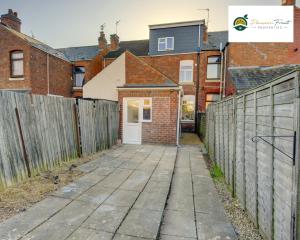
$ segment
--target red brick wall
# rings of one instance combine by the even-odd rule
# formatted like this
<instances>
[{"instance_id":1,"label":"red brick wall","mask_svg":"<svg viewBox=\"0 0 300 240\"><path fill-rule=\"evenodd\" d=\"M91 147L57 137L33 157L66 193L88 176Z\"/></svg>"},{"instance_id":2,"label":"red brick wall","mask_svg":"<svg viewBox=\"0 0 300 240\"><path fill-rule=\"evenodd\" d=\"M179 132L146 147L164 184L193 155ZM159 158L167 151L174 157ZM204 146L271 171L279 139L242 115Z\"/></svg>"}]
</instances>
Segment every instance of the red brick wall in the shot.
<instances>
[{"instance_id":1,"label":"red brick wall","mask_svg":"<svg viewBox=\"0 0 300 240\"><path fill-rule=\"evenodd\" d=\"M51 94L63 96L68 97L72 97L72 84L73 86L72 77L72 67L71 63L64 61L53 56L49 54L49 93ZM30 64L31 68L31 79L32 93L46 95L48 92L47 69L47 55L46 53L32 47Z\"/></svg>"},{"instance_id":2,"label":"red brick wall","mask_svg":"<svg viewBox=\"0 0 300 240\"><path fill-rule=\"evenodd\" d=\"M30 64L29 66L31 50L30 46L20 39L5 29L0 25L0 89L31 89L30 76ZM10 52L16 50L22 50L24 54L24 80L9 80L10 76Z\"/></svg>"},{"instance_id":3,"label":"red brick wall","mask_svg":"<svg viewBox=\"0 0 300 240\"><path fill-rule=\"evenodd\" d=\"M24 41L5 29L0 25L0 89L31 89L31 92L35 94L42 94L44 95L48 93L47 74L47 54L44 52L30 46ZM61 95L67 97L71 97L72 83L71 77L72 75L72 70L71 63L61 60L49 54L49 68L50 90L50 94ZM24 53L24 80L9 80L10 76L10 52L14 50L22 50Z\"/></svg>"},{"instance_id":4,"label":"red brick wall","mask_svg":"<svg viewBox=\"0 0 300 240\"><path fill-rule=\"evenodd\" d=\"M120 117L120 136L122 139L123 125L123 97L152 97L152 122L148 123L142 123L142 143L168 144L176 144L177 130L177 117L178 95L178 91L162 90L132 90L124 91L119 91Z\"/></svg>"},{"instance_id":5,"label":"red brick wall","mask_svg":"<svg viewBox=\"0 0 300 240\"><path fill-rule=\"evenodd\" d=\"M294 27L294 43L290 44L288 50L288 59L289 63L294 64L300 64L300 8L296 7L295 6L294 15L295 22Z\"/></svg>"},{"instance_id":6,"label":"red brick wall","mask_svg":"<svg viewBox=\"0 0 300 240\"><path fill-rule=\"evenodd\" d=\"M204 112L205 110L206 94L216 94L220 93L220 81L207 81L207 58L210 56L220 56L220 51L204 51L200 53L200 77L198 105L201 112Z\"/></svg>"}]
</instances>

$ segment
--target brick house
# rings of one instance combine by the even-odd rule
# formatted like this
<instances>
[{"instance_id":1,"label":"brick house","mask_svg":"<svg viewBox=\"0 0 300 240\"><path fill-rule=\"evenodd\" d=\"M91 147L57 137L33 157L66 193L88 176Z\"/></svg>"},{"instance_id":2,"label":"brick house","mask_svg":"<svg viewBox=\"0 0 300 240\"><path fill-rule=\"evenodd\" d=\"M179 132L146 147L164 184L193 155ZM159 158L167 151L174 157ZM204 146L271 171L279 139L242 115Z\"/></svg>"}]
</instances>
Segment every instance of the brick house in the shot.
<instances>
[{"instance_id":1,"label":"brick house","mask_svg":"<svg viewBox=\"0 0 300 240\"><path fill-rule=\"evenodd\" d=\"M21 33L21 21L18 17L17 13L9 9L8 13L1 16L0 31L0 89L27 92L39 94L50 94L71 97L72 79L72 66L68 59L60 52L33 38Z\"/></svg>"},{"instance_id":2,"label":"brick house","mask_svg":"<svg viewBox=\"0 0 300 240\"><path fill-rule=\"evenodd\" d=\"M220 92L221 67L221 57L220 46L224 46L227 42L227 32L215 32L207 33L204 21L193 21L191 22L185 22L165 24L153 25L149 26L150 40L121 41L116 50L108 52L104 57L104 69L108 66L127 50L138 57L182 87L184 95L182 100L183 104L181 119L181 126L184 131L193 131L195 123L195 111L204 111L208 102L214 101L218 100ZM94 93L91 97L98 97ZM102 98L100 92L98 98ZM104 92L102 96L108 96ZM194 104L197 100L198 104Z\"/></svg>"},{"instance_id":3,"label":"brick house","mask_svg":"<svg viewBox=\"0 0 300 240\"><path fill-rule=\"evenodd\" d=\"M32 37L26 35L21 32L21 21L18 17L18 14L9 9L8 13L1 15L0 32L0 89L26 92L45 95L49 94L70 97L82 97L82 88L83 84L96 75L102 68L103 55L107 54L109 50L114 50L113 47L117 45L114 41L118 41L118 37L115 34L111 35L111 44L108 45L103 31L100 32L97 45L55 49L43 43Z\"/></svg>"},{"instance_id":4,"label":"brick house","mask_svg":"<svg viewBox=\"0 0 300 240\"><path fill-rule=\"evenodd\" d=\"M179 121L173 122L179 122L182 130L187 131L193 131L195 124L195 115L196 111L204 111L208 102L217 101L220 94L221 66L221 57L220 46L224 46L227 42L227 32L217 32L207 33L204 21L194 21L190 22L185 22L153 25L149 26L150 40L121 41L115 50L110 51L104 56L103 63L103 70L98 73L92 80L83 86L83 97L116 100L123 106L123 99L131 95L139 98L152 96L154 90L150 91L145 89L156 82L148 77L147 70L150 67L170 80L175 85L171 87L179 88L181 93L175 109L179 108ZM146 129L147 124L142 123L141 137L141 142L151 142L174 143L174 135L171 139L171 133L167 134L168 140L160 140L160 132L169 131L167 127L160 128L158 122L151 125L156 129L160 129L156 135L157 140L146 134ZM132 76L138 75L139 79L136 78L136 85L143 83L143 91L128 87L128 74ZM144 63L136 65L144 68L133 67L129 68L130 57L126 57L126 61L123 53L130 54ZM170 110L164 109L165 103L161 102L160 109L169 112ZM165 118L161 115L160 120L161 124L170 117ZM123 132L123 139L126 143L126 139ZM123 122L121 128L125 127ZM149 128L153 132L154 128ZM170 99L170 96L164 96Z\"/></svg>"}]
</instances>

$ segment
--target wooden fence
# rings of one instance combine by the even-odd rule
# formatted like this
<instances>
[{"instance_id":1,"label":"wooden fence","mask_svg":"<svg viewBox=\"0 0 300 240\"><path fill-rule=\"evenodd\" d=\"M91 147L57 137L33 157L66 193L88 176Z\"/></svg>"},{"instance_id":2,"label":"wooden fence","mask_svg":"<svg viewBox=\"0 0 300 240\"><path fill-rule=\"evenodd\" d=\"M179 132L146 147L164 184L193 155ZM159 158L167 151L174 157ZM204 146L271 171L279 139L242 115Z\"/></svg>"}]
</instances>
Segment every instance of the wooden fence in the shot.
<instances>
[{"instance_id":1,"label":"wooden fence","mask_svg":"<svg viewBox=\"0 0 300 240\"><path fill-rule=\"evenodd\" d=\"M76 158L82 155L88 155L109 147L116 143L118 136L118 103L101 100L96 101L84 100L79 100L77 105L75 99L70 99L57 97L23 94L4 91L0 91L0 185L0 189L23 180L42 171L48 170L58 165L62 162Z\"/></svg>"},{"instance_id":2,"label":"wooden fence","mask_svg":"<svg viewBox=\"0 0 300 240\"><path fill-rule=\"evenodd\" d=\"M288 75L240 95L229 98L209 106L206 115L206 132L204 141L210 156L223 171L227 183L231 185L234 195L238 197L242 206L248 213L266 239L300 239L300 216L298 185L300 133L299 114L300 110L299 91L299 71Z\"/></svg>"}]
</instances>

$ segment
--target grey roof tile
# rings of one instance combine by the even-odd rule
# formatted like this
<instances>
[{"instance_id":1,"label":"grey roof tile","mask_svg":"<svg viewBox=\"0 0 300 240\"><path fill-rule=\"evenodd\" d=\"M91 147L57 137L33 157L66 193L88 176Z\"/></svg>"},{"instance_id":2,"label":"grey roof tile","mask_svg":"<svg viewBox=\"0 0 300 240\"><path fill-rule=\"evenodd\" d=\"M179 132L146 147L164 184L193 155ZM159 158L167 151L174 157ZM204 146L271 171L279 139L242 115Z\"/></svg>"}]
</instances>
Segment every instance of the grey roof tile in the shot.
<instances>
[{"instance_id":1,"label":"grey roof tile","mask_svg":"<svg viewBox=\"0 0 300 240\"><path fill-rule=\"evenodd\" d=\"M97 45L94 45L90 46L72 47L66 48L62 48L56 49L62 53L71 61L89 60L93 59L100 51L99 46Z\"/></svg>"},{"instance_id":2,"label":"grey roof tile","mask_svg":"<svg viewBox=\"0 0 300 240\"><path fill-rule=\"evenodd\" d=\"M271 81L281 76L300 68L300 65L277 65L279 66L265 67L239 67L231 68L227 71L229 71L229 77L233 82L237 90L241 92L242 91L250 89Z\"/></svg>"},{"instance_id":3,"label":"grey roof tile","mask_svg":"<svg viewBox=\"0 0 300 240\"><path fill-rule=\"evenodd\" d=\"M114 51L111 51L104 57L109 58L116 58L120 56L121 54L127 50L137 56L148 56L149 50L149 40L134 40L132 41L121 41L119 45L120 45L120 48Z\"/></svg>"}]
</instances>

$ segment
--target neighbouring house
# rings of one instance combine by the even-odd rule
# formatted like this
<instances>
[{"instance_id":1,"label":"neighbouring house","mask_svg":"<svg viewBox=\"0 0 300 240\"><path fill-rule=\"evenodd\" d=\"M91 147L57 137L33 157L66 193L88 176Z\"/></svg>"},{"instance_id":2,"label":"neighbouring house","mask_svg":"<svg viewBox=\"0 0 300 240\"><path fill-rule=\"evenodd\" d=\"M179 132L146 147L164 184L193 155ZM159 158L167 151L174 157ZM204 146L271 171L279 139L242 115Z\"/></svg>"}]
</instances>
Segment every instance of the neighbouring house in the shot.
<instances>
[{"instance_id":1,"label":"neighbouring house","mask_svg":"<svg viewBox=\"0 0 300 240\"><path fill-rule=\"evenodd\" d=\"M259 85L280 76L280 74L284 74L297 66L295 65L300 64L300 8L295 6L295 0L282 0L282 6L289 5L294 6L294 43L228 43L223 50L224 62L226 72L223 76L222 83L222 88L223 96L228 96L248 89Z\"/></svg>"},{"instance_id":2,"label":"neighbouring house","mask_svg":"<svg viewBox=\"0 0 300 240\"><path fill-rule=\"evenodd\" d=\"M72 94L72 66L69 60L60 52L37 40L22 33L21 32L21 21L18 17L18 14L10 9L7 14L1 15L0 32L0 89L18 91L39 94L49 94L70 97Z\"/></svg>"},{"instance_id":3,"label":"neighbouring house","mask_svg":"<svg viewBox=\"0 0 300 240\"><path fill-rule=\"evenodd\" d=\"M220 93L221 67L221 57L220 46L225 46L227 43L227 32L217 32L207 33L206 27L203 20L194 21L153 25L149 25L149 40L121 41L116 50L110 51L103 57L104 69L92 79L99 86L89 87L84 87L83 97L102 98L107 97L108 93L100 89L100 85L109 80L111 86L115 86L122 82L116 75L114 79L108 80L109 72L115 71L111 68L106 70L110 65L113 62L127 50L169 78L174 82L182 87L184 95L182 101L181 118L181 126L184 131L193 131L195 124L195 115L196 111L205 111L205 107L208 102L217 101ZM117 99L116 92L114 89L113 94L113 100Z\"/></svg>"},{"instance_id":4,"label":"neighbouring house","mask_svg":"<svg viewBox=\"0 0 300 240\"><path fill-rule=\"evenodd\" d=\"M103 56L107 54L109 50L115 50L119 40L115 34L111 34L111 44L108 44L102 29L96 45L55 49L43 43L32 37L28 36L21 32L21 21L18 17L17 13L10 9L8 13L1 15L0 32L0 89L26 92L46 95L48 94L69 97L82 97L82 88L83 84L92 78L103 69Z\"/></svg>"}]
</instances>

